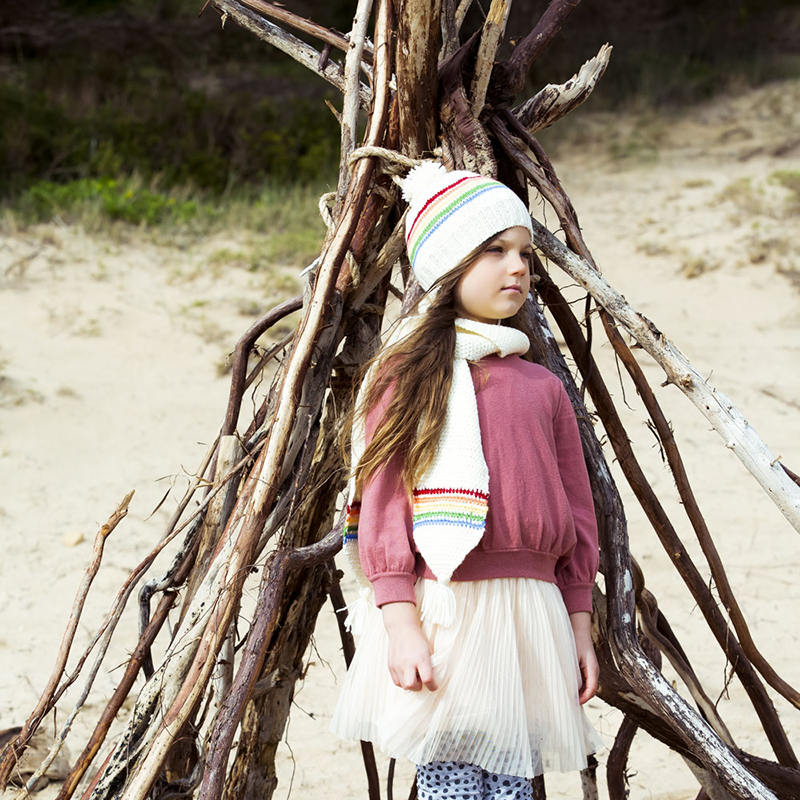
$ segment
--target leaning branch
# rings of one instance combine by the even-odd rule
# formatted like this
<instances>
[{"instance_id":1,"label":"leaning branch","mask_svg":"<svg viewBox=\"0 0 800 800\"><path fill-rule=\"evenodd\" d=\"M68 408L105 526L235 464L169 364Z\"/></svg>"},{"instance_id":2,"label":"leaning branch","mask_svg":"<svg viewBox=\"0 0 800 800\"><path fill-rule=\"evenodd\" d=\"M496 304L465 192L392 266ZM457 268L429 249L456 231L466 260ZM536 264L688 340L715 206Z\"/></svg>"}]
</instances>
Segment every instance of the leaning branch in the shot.
<instances>
[{"instance_id":1,"label":"leaning branch","mask_svg":"<svg viewBox=\"0 0 800 800\"><path fill-rule=\"evenodd\" d=\"M298 38L280 28L235 0L212 0L213 6L262 40L284 52L307 68L344 92L345 84L343 70L338 64L329 59L321 60L321 53ZM369 108L371 93L367 87L362 85L359 90L359 96L362 107Z\"/></svg>"},{"instance_id":2,"label":"leaning branch","mask_svg":"<svg viewBox=\"0 0 800 800\"><path fill-rule=\"evenodd\" d=\"M512 93L516 94L522 89L528 72L535 62L554 39L568 18L578 5L581 0L552 0L533 30L520 42L510 60L511 71L509 75Z\"/></svg>"},{"instance_id":3,"label":"leaning branch","mask_svg":"<svg viewBox=\"0 0 800 800\"><path fill-rule=\"evenodd\" d=\"M89 590L99 569L105 544L107 538L127 514L129 505L134 493L132 490L120 503L96 535L91 558L75 597L68 624L63 636L50 678L35 708L26 721L17 737L7 746L0 768L0 786L5 787L19 758L44 717L54 705L56 690L65 668Z\"/></svg>"},{"instance_id":4,"label":"leaning branch","mask_svg":"<svg viewBox=\"0 0 800 800\"><path fill-rule=\"evenodd\" d=\"M350 41L349 37L335 30L320 25L309 19L301 17L280 6L261 0L242 0L242 4L256 11L263 16L269 18L312 36L339 50L347 52L350 46ZM373 56L373 51L369 44L365 42L362 56L365 61L371 63Z\"/></svg>"},{"instance_id":5,"label":"leaning branch","mask_svg":"<svg viewBox=\"0 0 800 800\"><path fill-rule=\"evenodd\" d=\"M545 255L592 295L596 302L624 326L637 342L663 369L667 377L667 382L675 385L692 401L767 493L793 527L800 532L800 489L783 470L778 460L730 399L709 384L663 333L649 320L631 307L624 297L609 284L604 277L562 243L538 220L532 219L536 245Z\"/></svg>"},{"instance_id":6,"label":"leaning branch","mask_svg":"<svg viewBox=\"0 0 800 800\"><path fill-rule=\"evenodd\" d=\"M476 59L475 74L472 83L470 100L473 113L477 119L483 109L495 58L504 34L511 7L511 0L493 0L484 25Z\"/></svg>"},{"instance_id":7,"label":"leaning branch","mask_svg":"<svg viewBox=\"0 0 800 800\"><path fill-rule=\"evenodd\" d=\"M604 44L595 56L584 63L578 72L562 85L548 84L535 95L513 111L521 123L532 133L550 126L556 121L585 102L591 94L607 68L613 48L608 44Z\"/></svg>"}]
</instances>

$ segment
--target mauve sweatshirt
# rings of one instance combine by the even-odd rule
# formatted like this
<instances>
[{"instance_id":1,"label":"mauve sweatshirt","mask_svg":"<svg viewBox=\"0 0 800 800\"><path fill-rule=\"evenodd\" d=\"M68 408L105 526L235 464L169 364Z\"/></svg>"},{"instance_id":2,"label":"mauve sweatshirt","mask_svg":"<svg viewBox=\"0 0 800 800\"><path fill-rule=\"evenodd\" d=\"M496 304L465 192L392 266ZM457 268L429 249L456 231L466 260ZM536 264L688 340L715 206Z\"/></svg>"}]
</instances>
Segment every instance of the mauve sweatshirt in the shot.
<instances>
[{"instance_id":1,"label":"mauve sweatshirt","mask_svg":"<svg viewBox=\"0 0 800 800\"><path fill-rule=\"evenodd\" d=\"M451 580L462 581L504 577L529 577L557 583L569 613L592 610L592 589L599 562L596 522L591 492L574 412L561 382L547 369L514 356L489 356L470 366L475 389L484 455L489 471L489 504L484 537L455 571ZM396 601L415 602L414 583L418 577L435 578L415 547L412 534L412 505L399 477L401 463L399 454L369 479L362 493L358 537L360 559L367 579L373 584L377 606ZM388 394L366 417L366 437L368 442L388 404Z\"/></svg>"}]
</instances>

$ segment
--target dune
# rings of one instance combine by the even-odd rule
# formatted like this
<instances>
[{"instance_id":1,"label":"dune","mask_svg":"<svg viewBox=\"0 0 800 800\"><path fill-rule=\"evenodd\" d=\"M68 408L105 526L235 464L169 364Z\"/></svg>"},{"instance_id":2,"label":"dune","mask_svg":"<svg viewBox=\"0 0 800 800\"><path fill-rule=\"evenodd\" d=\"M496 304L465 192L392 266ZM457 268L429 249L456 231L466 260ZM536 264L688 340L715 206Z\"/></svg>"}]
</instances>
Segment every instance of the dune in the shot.
<instances>
[{"instance_id":1,"label":"dune","mask_svg":"<svg viewBox=\"0 0 800 800\"><path fill-rule=\"evenodd\" d=\"M0 729L22 724L47 680L96 531L127 492L136 489L128 517L111 536L76 638L76 653L85 646L127 573L153 545L223 419L228 386L220 365L250 321L245 313L272 300L263 276L235 263L209 268L210 255L237 238L235 232L178 246L130 235L119 239L87 235L80 228L51 224L0 233L0 526L3 551L0 587ZM556 145L554 162L580 216L586 240L609 281L679 347L710 383L728 395L785 465L800 473L800 102L800 82L783 82L721 98L679 114L620 117L584 114ZM800 685L797 661L800 558L796 533L693 405L674 386L659 387L664 375L641 350L635 351L673 426L689 476L758 645L784 679ZM343 800L366 796L358 745L336 740L326 731L344 668L330 604L322 611L280 755L278 797L327 798L333 786ZM737 681L729 682L725 659L614 464L613 468L626 505L633 554L739 746L768 757L770 748ZM701 569L708 573L632 384L618 377L614 359L597 323L594 350L648 476ZM696 797L698 785L682 760L640 732L630 755L631 797L676 800ZM114 686L114 672L136 641L136 606L132 599L68 747L78 748ZM608 749L622 717L596 698L587 708ZM576 796L577 775L547 777L548 797ZM800 742L800 715L778 697L774 700L791 739ZM397 796L405 796L413 768L401 763L396 776ZM59 703L59 724L76 700L75 686ZM46 800L58 790L53 782L36 795ZM164 553L151 574L162 572L170 553Z\"/></svg>"}]
</instances>

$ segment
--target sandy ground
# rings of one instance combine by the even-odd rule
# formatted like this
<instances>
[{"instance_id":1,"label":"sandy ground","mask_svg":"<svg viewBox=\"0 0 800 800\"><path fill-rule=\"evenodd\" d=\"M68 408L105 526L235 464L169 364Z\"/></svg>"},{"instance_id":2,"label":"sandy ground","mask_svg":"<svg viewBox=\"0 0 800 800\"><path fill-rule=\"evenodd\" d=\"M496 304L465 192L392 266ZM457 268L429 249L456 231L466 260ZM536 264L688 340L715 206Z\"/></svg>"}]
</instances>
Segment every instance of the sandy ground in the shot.
<instances>
[{"instance_id":1,"label":"sandy ground","mask_svg":"<svg viewBox=\"0 0 800 800\"><path fill-rule=\"evenodd\" d=\"M216 260L214 255L237 241L236 234L178 246L86 236L80 229L51 225L0 236L0 620L0 729L23 722L46 682L96 531L126 492L136 489L129 516L112 536L76 636L76 652L85 646L125 577L157 540L190 474L196 469L223 416L228 385L219 368L256 307L270 305L270 277ZM579 212L587 240L609 281L676 343L712 385L726 393L785 464L800 472L800 287L797 269L800 235L798 200L774 174L800 168L800 84L784 84L720 100L674 119L645 117L620 121L586 114L553 160ZM704 418L674 386L656 390L676 433L691 480L758 645L783 677L798 686L799 540L790 526ZM361 798L366 794L357 745L338 741L326 732L343 669L332 612L326 607L320 618L306 678L297 693L281 757L278 796ZM652 589L739 745L763 756L771 751L736 680L725 690L725 660L617 470L627 510L632 546ZM620 379L598 326L595 351L652 484L705 573L699 552L632 386ZM631 797L676 800L696 797L697 784L681 760L640 732L629 759ZM118 673L102 668L90 700L76 722L72 756L112 691ZM106 665L120 665L135 641L135 611L126 611ZM594 699L587 709L609 748L621 717L617 711ZM577 775L547 777L549 797L578 796ZM800 717L787 703L775 700L791 739L800 743ZM655 387L664 379L660 369L638 350L641 364ZM398 765L399 796L405 796L411 768ZM61 700L59 721L70 711L74 693ZM170 486L171 493L159 511L151 513ZM167 560L160 559L152 574L162 573ZM54 783L37 796L54 797Z\"/></svg>"}]
</instances>

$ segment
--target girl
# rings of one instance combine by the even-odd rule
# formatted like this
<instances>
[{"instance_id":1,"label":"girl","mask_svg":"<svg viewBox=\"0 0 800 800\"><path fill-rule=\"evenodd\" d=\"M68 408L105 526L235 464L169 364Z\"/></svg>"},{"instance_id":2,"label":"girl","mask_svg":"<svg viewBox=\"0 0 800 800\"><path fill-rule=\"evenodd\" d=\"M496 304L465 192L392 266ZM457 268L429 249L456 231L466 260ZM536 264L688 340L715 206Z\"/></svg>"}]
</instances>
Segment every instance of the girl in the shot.
<instances>
[{"instance_id":1,"label":"girl","mask_svg":"<svg viewBox=\"0 0 800 800\"><path fill-rule=\"evenodd\" d=\"M426 309L403 322L368 370L354 412L350 493L344 550L361 584L360 599L350 606L348 620L361 638L330 727L341 737L368 740L393 757L405 756L416 764L420 799L532 798L530 778L547 770L579 770L599 743L580 706L596 692L598 671L590 634L593 584L598 563L597 535L590 488L573 410L561 382L543 367L522 360L529 339L513 324L529 293L533 230L526 205L505 185L470 172L451 172L430 162L411 170L402 187L409 207L405 229L410 263L426 295Z\"/></svg>"}]
</instances>

